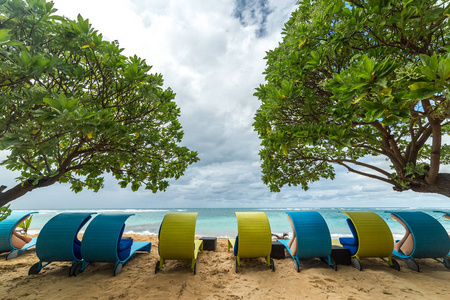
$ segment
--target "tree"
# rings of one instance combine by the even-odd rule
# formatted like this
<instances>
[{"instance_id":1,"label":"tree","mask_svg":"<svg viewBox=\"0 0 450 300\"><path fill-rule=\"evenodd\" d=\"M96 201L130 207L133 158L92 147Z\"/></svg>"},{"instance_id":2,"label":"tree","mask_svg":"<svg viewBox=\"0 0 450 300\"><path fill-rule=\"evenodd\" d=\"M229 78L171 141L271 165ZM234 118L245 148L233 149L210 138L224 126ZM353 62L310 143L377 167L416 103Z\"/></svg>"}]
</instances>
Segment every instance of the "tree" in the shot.
<instances>
[{"instance_id":1,"label":"tree","mask_svg":"<svg viewBox=\"0 0 450 300\"><path fill-rule=\"evenodd\" d=\"M2 163L7 169L21 172L17 185L5 191L5 186L0 187L0 206L5 204L37 188L49 186L57 182L70 184L73 191L78 192L85 188L97 191L102 187L104 180L102 176L105 172L111 173L123 188L130 184L134 192L142 186L155 192L165 190L168 186L168 178L178 179L190 164L198 161L197 153L179 145L184 134L178 119L180 112L174 100L175 94L170 88L164 89L162 75L149 73L151 67L142 58L124 56L117 42L105 41L89 22L80 16L75 21L56 15L53 3L42 0L0 0L0 16L0 150L8 150L8 156Z\"/></svg>"},{"instance_id":2,"label":"tree","mask_svg":"<svg viewBox=\"0 0 450 300\"><path fill-rule=\"evenodd\" d=\"M1 206L0 209L0 222L7 218L10 215L11 211L9 208L10 205L6 205L8 206Z\"/></svg>"},{"instance_id":3,"label":"tree","mask_svg":"<svg viewBox=\"0 0 450 300\"><path fill-rule=\"evenodd\" d=\"M440 166L450 163L450 148L443 138L450 133L450 117L449 86L450 82L449 11L448 1L426 0L357 0L349 2L338 0L307 0L299 2L298 8L284 27L283 40L276 49L267 52L266 83L257 88L255 94L262 103L255 116L254 127L262 140L260 155L262 162L263 181L275 192L285 185L301 185L306 191L309 184L322 178L335 179L335 165L341 165L351 172L391 184L396 191L412 190L418 192L438 193L450 197L450 173L440 173ZM390 163L390 169L369 163L368 156L384 156Z\"/></svg>"}]
</instances>

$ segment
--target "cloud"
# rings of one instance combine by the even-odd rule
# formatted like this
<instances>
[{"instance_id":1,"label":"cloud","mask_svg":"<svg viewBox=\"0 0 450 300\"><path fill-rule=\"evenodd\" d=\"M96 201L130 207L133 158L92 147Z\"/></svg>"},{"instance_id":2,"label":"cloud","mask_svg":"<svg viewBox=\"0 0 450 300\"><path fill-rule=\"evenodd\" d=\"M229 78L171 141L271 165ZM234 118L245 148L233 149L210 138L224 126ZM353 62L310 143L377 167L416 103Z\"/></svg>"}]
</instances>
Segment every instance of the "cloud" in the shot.
<instances>
[{"instance_id":1,"label":"cloud","mask_svg":"<svg viewBox=\"0 0 450 300\"><path fill-rule=\"evenodd\" d=\"M263 37L267 35L267 31L266 27L267 21L268 16L274 11L270 8L268 0L235 0L236 7L233 12L233 16L237 18L243 26L256 26L255 33L257 38Z\"/></svg>"},{"instance_id":2,"label":"cloud","mask_svg":"<svg viewBox=\"0 0 450 300\"><path fill-rule=\"evenodd\" d=\"M134 193L129 189L120 189L115 180L106 174L105 188L98 192L84 191L78 194L72 193L67 185L55 185L29 193L13 203L15 208L94 208L103 207L114 208L165 207L251 207L344 206L417 205L411 193L394 193L389 185L348 173L345 169L337 167L337 181L323 180L313 184L306 193L298 187L286 187L279 193L270 193L269 188L262 183L259 157L260 141L252 126L254 115L260 104L253 94L259 85L264 82L265 56L267 51L276 47L281 40L282 27L296 7L296 0L222 0L214 1L192 0L188 1L174 0L111 0L107 2L85 0L73 1L53 0L59 13L73 19L80 13L84 18L88 18L95 28L108 40L118 40L126 55L136 55L146 59L148 64L153 66L152 71L163 75L165 87L173 89L176 94L175 100L181 111L180 120L185 134L182 144L198 152L201 161L189 167L184 176L177 181L171 180L167 192L154 194L144 189ZM417 199L427 198L428 203L442 205L448 201L445 197L418 195ZM0 166L0 183L12 186L11 173ZM382 159L376 158L376 163L384 163Z\"/></svg>"}]
</instances>

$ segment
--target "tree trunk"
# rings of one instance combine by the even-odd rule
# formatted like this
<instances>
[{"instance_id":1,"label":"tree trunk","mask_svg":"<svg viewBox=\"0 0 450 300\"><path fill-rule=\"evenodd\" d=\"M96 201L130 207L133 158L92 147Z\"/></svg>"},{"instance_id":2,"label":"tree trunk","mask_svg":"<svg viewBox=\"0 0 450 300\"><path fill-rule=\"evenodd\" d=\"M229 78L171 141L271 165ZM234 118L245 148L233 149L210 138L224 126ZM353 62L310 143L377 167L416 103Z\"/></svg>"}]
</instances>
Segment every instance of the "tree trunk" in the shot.
<instances>
[{"instance_id":1,"label":"tree trunk","mask_svg":"<svg viewBox=\"0 0 450 300\"><path fill-rule=\"evenodd\" d=\"M417 184L411 185L411 190L415 192L422 193L433 193L442 195L446 196L450 198L450 174L448 173L441 173L436 176L435 184L429 184L425 182L422 184Z\"/></svg>"},{"instance_id":2,"label":"tree trunk","mask_svg":"<svg viewBox=\"0 0 450 300\"><path fill-rule=\"evenodd\" d=\"M3 192L7 187L3 185L0 188L0 206L3 206L16 199L37 188L50 186L59 180L63 174L61 174L54 177L50 178L41 179L36 185L33 185L33 180L29 180L25 182L18 184L5 192Z\"/></svg>"}]
</instances>

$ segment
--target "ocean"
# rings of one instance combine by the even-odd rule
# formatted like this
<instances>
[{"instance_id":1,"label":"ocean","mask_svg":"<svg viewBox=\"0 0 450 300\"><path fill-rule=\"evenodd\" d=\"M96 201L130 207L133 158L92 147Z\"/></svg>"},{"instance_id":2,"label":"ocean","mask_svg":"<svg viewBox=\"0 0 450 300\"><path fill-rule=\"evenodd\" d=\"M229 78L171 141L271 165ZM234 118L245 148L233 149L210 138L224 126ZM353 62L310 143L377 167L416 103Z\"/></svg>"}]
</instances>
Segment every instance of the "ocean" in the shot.
<instances>
[{"instance_id":1,"label":"ocean","mask_svg":"<svg viewBox=\"0 0 450 300\"><path fill-rule=\"evenodd\" d=\"M237 234L237 224L235 212L250 212L261 211L267 214L270 224L272 233L277 234L287 233L291 236L291 228L287 219L286 211L317 211L322 214L328 225L332 238L336 239L340 237L351 236L350 231L346 222L346 215L337 211L341 210L348 211L372 211L378 214L386 221L392 232L395 239L400 239L404 234L404 228L397 222L391 219L389 215L386 211L422 211L436 218L445 228L450 234L450 221L443 218L441 213L435 213L436 210L450 211L450 209L416 209L394 208L389 208L281 208L210 208L160 209L100 209L78 210L39 210L38 213L33 215L33 219L29 230L29 234L38 234L46 222L52 217L63 212L78 212L85 211L99 213L107 213L120 212L134 214L126 222L125 234L157 235L162 220L166 213L171 212L198 212L196 228L196 237L209 236L223 238L235 237ZM81 231L83 232L88 223Z\"/></svg>"}]
</instances>

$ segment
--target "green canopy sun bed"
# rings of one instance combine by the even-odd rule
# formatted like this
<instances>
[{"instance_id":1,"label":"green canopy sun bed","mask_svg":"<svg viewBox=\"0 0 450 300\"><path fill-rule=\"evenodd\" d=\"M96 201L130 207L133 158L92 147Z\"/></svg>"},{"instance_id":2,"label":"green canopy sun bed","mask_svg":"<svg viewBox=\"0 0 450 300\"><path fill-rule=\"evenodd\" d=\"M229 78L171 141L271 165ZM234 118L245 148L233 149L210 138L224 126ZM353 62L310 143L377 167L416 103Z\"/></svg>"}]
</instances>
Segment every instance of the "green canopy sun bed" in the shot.
<instances>
[{"instance_id":1,"label":"green canopy sun bed","mask_svg":"<svg viewBox=\"0 0 450 300\"><path fill-rule=\"evenodd\" d=\"M241 258L251 258L264 257L271 270L275 270L273 259L270 258L272 247L272 241L270 225L269 221L265 213L261 212L236 212L238 227L238 236L234 239L228 239L228 250L233 249L235 257L235 271L238 272L238 268L241 264Z\"/></svg>"},{"instance_id":2,"label":"green canopy sun bed","mask_svg":"<svg viewBox=\"0 0 450 300\"><path fill-rule=\"evenodd\" d=\"M160 259L156 264L155 269L155 274L159 272L163 267L166 260L191 260L192 262L191 267L195 276L197 269L197 260L198 254L203 248L203 240L195 240L195 230L197 217L198 213L167 213L164 218L161 224L158 239L159 239L158 248Z\"/></svg>"},{"instance_id":3,"label":"green canopy sun bed","mask_svg":"<svg viewBox=\"0 0 450 300\"><path fill-rule=\"evenodd\" d=\"M347 222L352 233L353 237L341 238L339 240L342 246L350 250L354 267L361 271L362 269L361 258L368 257L378 257L383 259L387 258L387 261L390 267L398 271L400 270L400 266L396 260L392 258L392 254L394 247L394 240L390 229L384 220L380 216L373 212L365 211L338 211L345 214L348 216Z\"/></svg>"}]
</instances>

